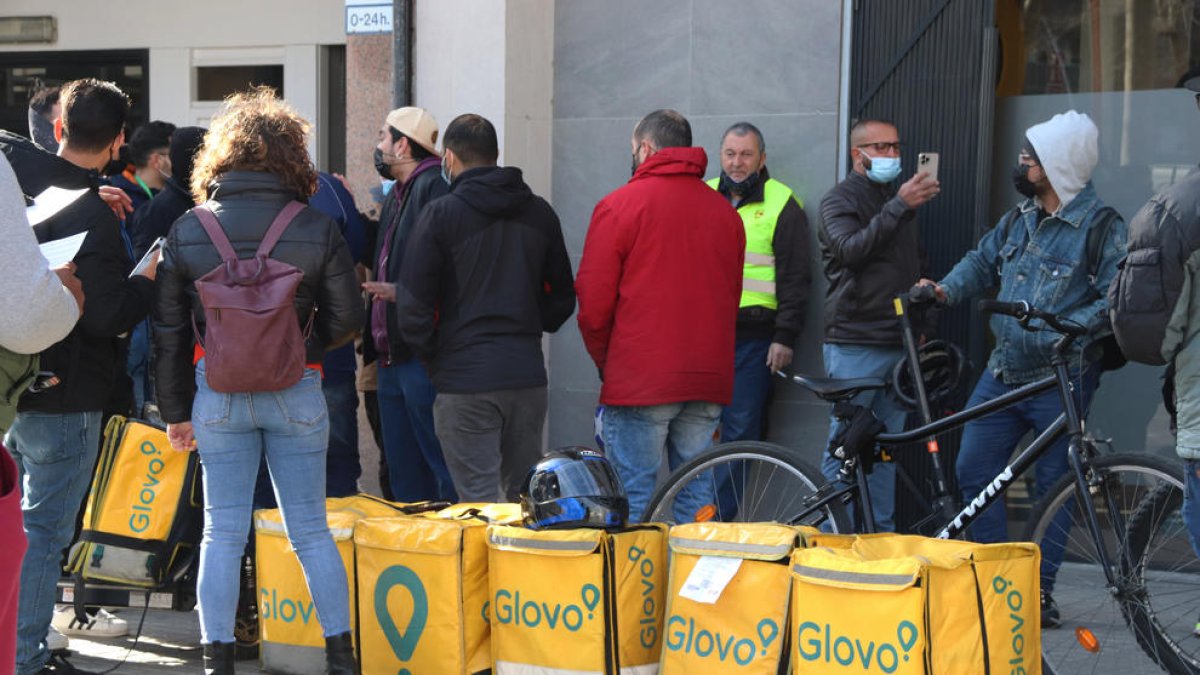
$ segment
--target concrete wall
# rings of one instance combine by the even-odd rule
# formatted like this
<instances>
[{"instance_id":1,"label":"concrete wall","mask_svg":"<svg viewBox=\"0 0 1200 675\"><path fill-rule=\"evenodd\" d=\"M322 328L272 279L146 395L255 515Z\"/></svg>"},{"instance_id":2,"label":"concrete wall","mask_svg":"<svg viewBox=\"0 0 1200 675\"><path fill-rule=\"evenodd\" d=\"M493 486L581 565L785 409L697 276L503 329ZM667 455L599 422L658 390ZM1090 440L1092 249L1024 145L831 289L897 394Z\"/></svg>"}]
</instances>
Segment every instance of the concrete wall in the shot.
<instances>
[{"instance_id":1,"label":"concrete wall","mask_svg":"<svg viewBox=\"0 0 1200 675\"><path fill-rule=\"evenodd\" d=\"M710 177L719 174L717 151L722 130L738 120L749 120L761 128L767 142L768 166L773 176L791 186L802 200L813 228L820 197L835 183L843 3L830 0L744 0L736 4L717 0L606 0L560 0L555 4L554 33L553 201L562 221L568 247L577 268L592 208L599 199L628 180L630 137L637 120L652 109L672 107L689 116L696 142L708 150ZM599 382L573 320L551 339L549 445L590 444ZM770 439L807 449L817 458L827 431L827 405L781 381L771 413ZM820 303L824 290L814 245L814 288L805 329L796 347L799 372L820 373Z\"/></svg>"}]
</instances>

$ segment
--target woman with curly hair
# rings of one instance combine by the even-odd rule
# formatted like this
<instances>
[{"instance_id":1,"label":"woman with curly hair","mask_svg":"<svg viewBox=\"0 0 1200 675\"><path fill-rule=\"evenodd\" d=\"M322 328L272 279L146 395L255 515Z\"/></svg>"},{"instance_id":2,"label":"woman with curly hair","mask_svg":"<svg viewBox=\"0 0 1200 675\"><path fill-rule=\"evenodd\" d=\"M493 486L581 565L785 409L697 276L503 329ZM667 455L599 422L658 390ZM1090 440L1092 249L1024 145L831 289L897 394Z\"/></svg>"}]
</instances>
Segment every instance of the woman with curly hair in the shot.
<instances>
[{"instance_id":1,"label":"woman with curly hair","mask_svg":"<svg viewBox=\"0 0 1200 675\"><path fill-rule=\"evenodd\" d=\"M254 488L261 458L265 458L290 542L299 557L325 638L329 674L355 673L345 570L327 525L324 497L328 418L318 367L326 350L351 341L364 319L352 258L334 220L305 204L317 188L317 174L305 146L308 124L267 88L229 97L214 120L195 162L191 188L196 201L203 204L180 218L171 228L158 269L157 299L154 325L158 404L174 449L199 452L203 470L205 514L198 583L199 610L206 673L233 673L235 608L238 599L240 563L250 529ZM230 391L225 379L206 373L205 346L217 354L213 344L206 342L206 316L195 282L222 265L222 257L202 221L212 215L239 260L252 259L279 214L293 215L268 257L303 271L293 300L297 324L305 335L303 375L296 384L277 390ZM265 364L284 349L283 344L254 344L259 335L221 336L262 355ZM230 342L222 342L222 352L228 355Z\"/></svg>"}]
</instances>

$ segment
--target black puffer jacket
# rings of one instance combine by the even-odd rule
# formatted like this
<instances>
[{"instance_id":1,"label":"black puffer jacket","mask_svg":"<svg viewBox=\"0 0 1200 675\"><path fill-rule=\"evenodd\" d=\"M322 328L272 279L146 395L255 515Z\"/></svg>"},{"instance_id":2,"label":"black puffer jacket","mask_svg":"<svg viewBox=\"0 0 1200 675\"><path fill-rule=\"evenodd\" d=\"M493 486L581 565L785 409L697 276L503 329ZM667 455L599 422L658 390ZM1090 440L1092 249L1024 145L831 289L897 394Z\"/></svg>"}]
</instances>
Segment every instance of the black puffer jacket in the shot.
<instances>
[{"instance_id":1,"label":"black puffer jacket","mask_svg":"<svg viewBox=\"0 0 1200 675\"><path fill-rule=\"evenodd\" d=\"M202 337L206 318L193 282L220 265L220 256L195 214L188 212L171 229L157 273L157 297L154 320L154 346L158 404L164 421L174 423L190 420L194 388L194 353L193 322ZM296 295L297 320L304 326L315 305L318 309L307 347L307 362L320 363L326 350L352 340L362 325L362 304L353 261L336 222L315 209L305 208L291 223L270 256L304 270L304 276ZM229 172L210 187L208 206L212 208L240 259L251 257L272 221L287 202L296 198L274 175L260 172Z\"/></svg>"},{"instance_id":2,"label":"black puffer jacket","mask_svg":"<svg viewBox=\"0 0 1200 675\"><path fill-rule=\"evenodd\" d=\"M851 172L848 177L829 191L821 201L821 223L818 233L825 275L828 281L824 312L825 324L825 341L831 343L898 345L902 343L900 324L894 310L893 300L895 296L910 289L921 277L921 251L915 213L896 195L893 187L872 182L862 174Z\"/></svg>"}]
</instances>

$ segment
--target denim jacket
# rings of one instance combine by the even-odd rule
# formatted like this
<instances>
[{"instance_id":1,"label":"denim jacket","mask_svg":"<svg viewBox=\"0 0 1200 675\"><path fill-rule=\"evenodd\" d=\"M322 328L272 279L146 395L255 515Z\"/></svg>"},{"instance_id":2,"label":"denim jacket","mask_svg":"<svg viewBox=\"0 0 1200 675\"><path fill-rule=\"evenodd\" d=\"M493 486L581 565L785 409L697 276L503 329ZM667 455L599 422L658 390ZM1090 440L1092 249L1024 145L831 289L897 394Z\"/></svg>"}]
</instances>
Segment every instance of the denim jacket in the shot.
<instances>
[{"instance_id":1,"label":"denim jacket","mask_svg":"<svg viewBox=\"0 0 1200 675\"><path fill-rule=\"evenodd\" d=\"M1086 347L1108 330L1106 293L1126 248L1128 232L1123 218L1115 218L1102 248L1099 265L1087 261L1087 232L1096 220L1095 215L1103 205L1090 182L1076 198L1058 212L1039 221L1037 204L1030 198L1016 206L1017 217L1008 228L996 226L940 282L951 304L980 296L999 284L998 301L1026 301L1033 307L1061 315L1090 329L1090 334L1077 340L1069 356L1072 362L1081 364ZM1053 346L1059 335L1050 331L1028 332L1014 318L997 314L990 317L990 326L996 343L988 362L989 371L1007 383L1027 383L1052 374ZM1007 213L1000 222L1010 217Z\"/></svg>"}]
</instances>

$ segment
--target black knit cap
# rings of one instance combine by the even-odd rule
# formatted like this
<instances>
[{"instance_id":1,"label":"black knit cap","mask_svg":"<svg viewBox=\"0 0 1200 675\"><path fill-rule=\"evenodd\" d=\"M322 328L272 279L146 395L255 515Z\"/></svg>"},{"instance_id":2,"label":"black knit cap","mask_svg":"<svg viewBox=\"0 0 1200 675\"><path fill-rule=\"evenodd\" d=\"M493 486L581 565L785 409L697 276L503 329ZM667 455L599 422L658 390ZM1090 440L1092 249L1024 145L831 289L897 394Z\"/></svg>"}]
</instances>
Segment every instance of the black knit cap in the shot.
<instances>
[{"instance_id":1,"label":"black knit cap","mask_svg":"<svg viewBox=\"0 0 1200 675\"><path fill-rule=\"evenodd\" d=\"M190 184L195 158L202 144L206 130L200 127L178 127L172 135L169 151L172 168L172 178L186 190L190 190Z\"/></svg>"},{"instance_id":2,"label":"black knit cap","mask_svg":"<svg viewBox=\"0 0 1200 675\"><path fill-rule=\"evenodd\" d=\"M1177 87L1187 89L1193 92L1200 93L1200 65L1193 67L1181 76L1177 83Z\"/></svg>"}]
</instances>

